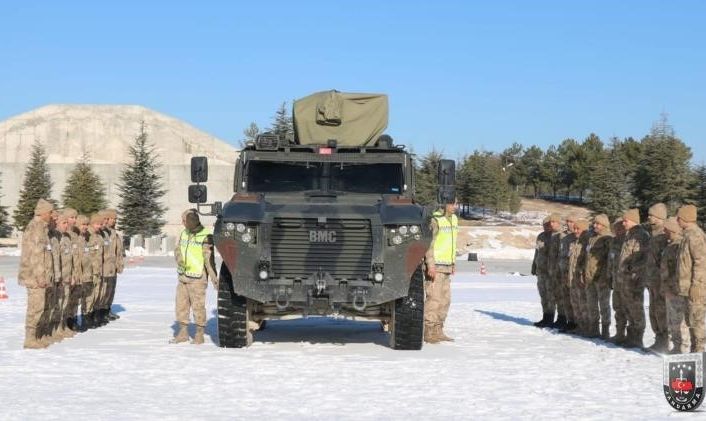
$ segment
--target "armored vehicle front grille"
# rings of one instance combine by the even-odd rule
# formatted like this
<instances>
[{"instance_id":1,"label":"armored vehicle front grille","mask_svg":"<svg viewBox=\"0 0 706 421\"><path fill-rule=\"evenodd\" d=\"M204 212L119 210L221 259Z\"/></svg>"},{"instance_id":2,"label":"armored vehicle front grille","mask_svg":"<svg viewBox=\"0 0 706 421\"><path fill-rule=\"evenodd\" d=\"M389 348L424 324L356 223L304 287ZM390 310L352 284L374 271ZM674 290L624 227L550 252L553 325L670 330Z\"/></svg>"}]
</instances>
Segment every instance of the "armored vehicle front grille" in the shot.
<instances>
[{"instance_id":1,"label":"armored vehicle front grille","mask_svg":"<svg viewBox=\"0 0 706 421\"><path fill-rule=\"evenodd\" d=\"M306 278L317 272L327 272L335 279L367 279L371 268L372 250L372 238L370 220L344 219L329 219L324 222L309 218L276 218L272 224L271 243L272 269L276 277L295 278Z\"/></svg>"}]
</instances>

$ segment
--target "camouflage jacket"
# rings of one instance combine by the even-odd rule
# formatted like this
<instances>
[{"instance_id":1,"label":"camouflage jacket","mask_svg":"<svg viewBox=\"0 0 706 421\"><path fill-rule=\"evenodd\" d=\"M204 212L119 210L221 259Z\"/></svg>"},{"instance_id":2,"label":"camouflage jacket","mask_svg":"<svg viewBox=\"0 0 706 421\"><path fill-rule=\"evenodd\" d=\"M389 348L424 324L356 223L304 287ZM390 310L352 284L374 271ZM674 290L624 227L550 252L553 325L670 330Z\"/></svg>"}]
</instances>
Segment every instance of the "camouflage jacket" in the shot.
<instances>
[{"instance_id":1,"label":"camouflage jacket","mask_svg":"<svg viewBox=\"0 0 706 421\"><path fill-rule=\"evenodd\" d=\"M54 270L54 274L53 283L58 284L63 282L61 260L61 242L62 234L55 230L50 229L49 233L53 262Z\"/></svg>"},{"instance_id":2,"label":"camouflage jacket","mask_svg":"<svg viewBox=\"0 0 706 421\"><path fill-rule=\"evenodd\" d=\"M620 282L633 282L635 286L644 287L646 282L645 273L647 262L649 258L649 235L641 226L637 225L626 232L619 256L618 261L618 274L620 278Z\"/></svg>"},{"instance_id":3,"label":"camouflage jacket","mask_svg":"<svg viewBox=\"0 0 706 421\"><path fill-rule=\"evenodd\" d=\"M102 232L104 240L104 255L103 276L110 277L114 276L118 273L121 273L124 267L124 251L122 241L116 230L109 228L105 228Z\"/></svg>"},{"instance_id":4,"label":"camouflage jacket","mask_svg":"<svg viewBox=\"0 0 706 421\"><path fill-rule=\"evenodd\" d=\"M623 236L615 236L611 237L609 254L608 259L608 264L609 286L615 290L617 286L619 281L618 270L618 262L624 238Z\"/></svg>"},{"instance_id":5,"label":"camouflage jacket","mask_svg":"<svg viewBox=\"0 0 706 421\"><path fill-rule=\"evenodd\" d=\"M679 255L679 251L683 237L680 235L676 236L666 244L668 245L664 248L660 257L660 291L663 295L669 293L680 296L688 296L689 292L689 285L684 286L680 285L679 278L677 275L677 263Z\"/></svg>"},{"instance_id":6,"label":"camouflage jacket","mask_svg":"<svg viewBox=\"0 0 706 421\"><path fill-rule=\"evenodd\" d=\"M59 241L59 249L61 273L61 282L64 284L71 284L74 278L75 273L73 268L74 258L73 242L69 233L61 233Z\"/></svg>"},{"instance_id":7,"label":"camouflage jacket","mask_svg":"<svg viewBox=\"0 0 706 421\"><path fill-rule=\"evenodd\" d=\"M47 223L37 217L35 217L27 226L24 231L22 239L22 245L18 281L19 285L29 288L43 288L48 286L53 282L54 272L54 264L49 235L49 228Z\"/></svg>"},{"instance_id":8,"label":"camouflage jacket","mask_svg":"<svg viewBox=\"0 0 706 421\"><path fill-rule=\"evenodd\" d=\"M82 283L87 283L92 281L93 272L92 267L92 256L89 244L90 235L87 231L84 235L80 234L77 237L77 251L74 265L75 271L78 277L77 279Z\"/></svg>"},{"instance_id":9,"label":"camouflage jacket","mask_svg":"<svg viewBox=\"0 0 706 421\"><path fill-rule=\"evenodd\" d=\"M562 233L558 232L552 232L550 237L549 242L547 253L547 271L549 276L553 279L560 279L561 274L559 266L560 257L560 253L561 239L563 237Z\"/></svg>"},{"instance_id":10,"label":"camouflage jacket","mask_svg":"<svg viewBox=\"0 0 706 421\"><path fill-rule=\"evenodd\" d=\"M549 274L547 264L549 245L550 238L546 237L552 234L544 231L537 236L536 241L535 250L531 272L533 275L544 276L548 276Z\"/></svg>"},{"instance_id":11,"label":"camouflage jacket","mask_svg":"<svg viewBox=\"0 0 706 421\"><path fill-rule=\"evenodd\" d=\"M566 231L562 234L562 238L560 239L559 262L558 261L559 270L562 282L566 285L569 285L572 277L569 268L570 264L570 255L577 240L577 238L574 233Z\"/></svg>"},{"instance_id":12,"label":"camouflage jacket","mask_svg":"<svg viewBox=\"0 0 706 421\"><path fill-rule=\"evenodd\" d=\"M701 304L706 302L706 239L702 230L694 224L690 224L683 232L683 239L679 249L679 254L677 263L678 281L681 288L689 287L689 298L692 302Z\"/></svg>"},{"instance_id":13,"label":"camouflage jacket","mask_svg":"<svg viewBox=\"0 0 706 421\"><path fill-rule=\"evenodd\" d=\"M95 283L100 281L103 275L104 239L100 232L96 232L91 228L89 228L89 235L88 246L91 263L92 281Z\"/></svg>"},{"instance_id":14,"label":"camouflage jacket","mask_svg":"<svg viewBox=\"0 0 706 421\"><path fill-rule=\"evenodd\" d=\"M603 287L609 287L610 283L609 276L609 266L608 261L612 236L604 233L594 233L589 237L585 252L586 254L584 269L584 282L588 285L594 283Z\"/></svg>"},{"instance_id":15,"label":"camouflage jacket","mask_svg":"<svg viewBox=\"0 0 706 421\"><path fill-rule=\"evenodd\" d=\"M579 237L572 254L572 264L570 268L573 277L571 286L576 286L577 281L579 287L585 287L585 277L584 273L587 259L587 251L591 234L587 229Z\"/></svg>"},{"instance_id":16,"label":"camouflage jacket","mask_svg":"<svg viewBox=\"0 0 706 421\"><path fill-rule=\"evenodd\" d=\"M651 288L659 289L660 281L660 276L661 260L664 249L667 247L667 237L664 233L664 225L655 225L651 232L649 243L650 254L647 260L646 275L648 286Z\"/></svg>"}]
</instances>

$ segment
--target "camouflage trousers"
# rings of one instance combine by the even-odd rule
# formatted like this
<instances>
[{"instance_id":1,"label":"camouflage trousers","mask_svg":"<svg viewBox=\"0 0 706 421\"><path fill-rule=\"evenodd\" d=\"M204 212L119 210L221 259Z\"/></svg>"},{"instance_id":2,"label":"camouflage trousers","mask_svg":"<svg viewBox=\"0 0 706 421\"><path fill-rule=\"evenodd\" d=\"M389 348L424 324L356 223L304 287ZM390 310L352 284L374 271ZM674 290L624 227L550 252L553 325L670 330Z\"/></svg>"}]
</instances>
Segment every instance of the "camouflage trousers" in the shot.
<instances>
[{"instance_id":1,"label":"camouflage trousers","mask_svg":"<svg viewBox=\"0 0 706 421\"><path fill-rule=\"evenodd\" d=\"M561 294L563 305L564 310L564 314L568 320L574 321L576 317L571 300L571 290L566 282L565 283L563 279L559 289Z\"/></svg>"},{"instance_id":2,"label":"camouflage trousers","mask_svg":"<svg viewBox=\"0 0 706 421\"><path fill-rule=\"evenodd\" d=\"M706 343L706 328L705 324L706 320L706 303L700 302L694 302L689 299L688 308L688 323L690 328L692 343L692 352L704 352Z\"/></svg>"},{"instance_id":3,"label":"camouflage trousers","mask_svg":"<svg viewBox=\"0 0 706 421\"><path fill-rule=\"evenodd\" d=\"M65 299L64 304L63 319L66 320L73 317L77 315L78 308L81 296L82 287L80 284L75 286L67 285L64 286L64 291Z\"/></svg>"},{"instance_id":4,"label":"camouflage trousers","mask_svg":"<svg viewBox=\"0 0 706 421\"><path fill-rule=\"evenodd\" d=\"M554 281L552 277L547 274L537 274L537 286L543 312L544 313L554 313L557 304L555 300L554 285Z\"/></svg>"},{"instance_id":5,"label":"camouflage trousers","mask_svg":"<svg viewBox=\"0 0 706 421\"><path fill-rule=\"evenodd\" d=\"M80 285L80 300L81 312L84 316L94 311L94 303L92 299L93 298L95 283L88 281L90 282L85 282Z\"/></svg>"},{"instance_id":6,"label":"camouflage trousers","mask_svg":"<svg viewBox=\"0 0 706 421\"><path fill-rule=\"evenodd\" d=\"M47 288L27 288L27 304L25 322L25 329L34 329L38 339L41 335L41 331L43 318L45 314L47 296Z\"/></svg>"},{"instance_id":7,"label":"camouflage trousers","mask_svg":"<svg viewBox=\"0 0 706 421\"><path fill-rule=\"evenodd\" d=\"M555 276L550 278L552 280L550 293L553 294L553 301L555 302L557 313L558 315L567 316L567 307L570 308L570 298L569 301L565 301L564 286L561 277Z\"/></svg>"},{"instance_id":8,"label":"camouflage trousers","mask_svg":"<svg viewBox=\"0 0 706 421\"><path fill-rule=\"evenodd\" d=\"M668 293L665 299L668 319L668 332L671 336L674 351L681 353L689 353L691 349L691 344L689 327L687 322L688 316L688 297L675 295Z\"/></svg>"},{"instance_id":9,"label":"camouflage trousers","mask_svg":"<svg viewBox=\"0 0 706 421\"><path fill-rule=\"evenodd\" d=\"M116 286L116 276L104 276L100 291L98 300L96 304L96 308L102 310L110 310L114 297Z\"/></svg>"},{"instance_id":10,"label":"camouflage trousers","mask_svg":"<svg viewBox=\"0 0 706 421\"><path fill-rule=\"evenodd\" d=\"M50 335L56 332L56 331L60 326L64 312L64 308L66 300L65 287L63 283L57 283L50 288L51 290L48 312L49 316L48 334Z\"/></svg>"},{"instance_id":11,"label":"camouflage trousers","mask_svg":"<svg viewBox=\"0 0 706 421\"><path fill-rule=\"evenodd\" d=\"M612 293L612 305L615 318L615 326L617 332L624 332L627 325L627 310L623 303L622 295L620 291L620 284L615 284Z\"/></svg>"},{"instance_id":12,"label":"camouflage trousers","mask_svg":"<svg viewBox=\"0 0 706 421\"><path fill-rule=\"evenodd\" d=\"M610 295L611 291L608 286L594 282L586 286L586 318L590 325L598 325L599 323L605 325L610 325L611 321Z\"/></svg>"},{"instance_id":13,"label":"camouflage trousers","mask_svg":"<svg viewBox=\"0 0 706 421\"><path fill-rule=\"evenodd\" d=\"M451 299L450 274L437 271L433 282L429 280L425 281L425 290L424 323L427 325L439 325L443 326L447 317L450 306Z\"/></svg>"},{"instance_id":14,"label":"camouflage trousers","mask_svg":"<svg viewBox=\"0 0 706 421\"><path fill-rule=\"evenodd\" d=\"M621 299L625 309L626 309L626 316L628 324L628 328L633 330L636 334L643 335L646 325L644 302L644 286L636 279L631 279L629 280L623 280L620 284Z\"/></svg>"},{"instance_id":15,"label":"camouflage trousers","mask_svg":"<svg viewBox=\"0 0 706 421\"><path fill-rule=\"evenodd\" d=\"M88 289L90 289L90 296L87 297L87 301L86 306L91 309L90 312L100 310L100 301L101 293L104 287L104 283L102 277L94 276L92 283L93 287Z\"/></svg>"},{"instance_id":16,"label":"camouflage trousers","mask_svg":"<svg viewBox=\"0 0 706 421\"><path fill-rule=\"evenodd\" d=\"M648 286L649 298L649 312L650 326L657 337L666 336L668 331L666 300L664 295L660 291L658 286Z\"/></svg>"},{"instance_id":17,"label":"camouflage trousers","mask_svg":"<svg viewBox=\"0 0 706 421\"><path fill-rule=\"evenodd\" d=\"M190 316L190 312L193 312L195 325L203 327L206 325L206 315L205 300L207 285L207 279L188 280L184 277L180 276L177 285L175 310L177 321L181 324L189 324Z\"/></svg>"},{"instance_id":18,"label":"camouflage trousers","mask_svg":"<svg viewBox=\"0 0 706 421\"><path fill-rule=\"evenodd\" d=\"M574 318L574 322L581 327L586 327L588 321L586 317L586 295L585 288L579 286L577 282L573 282L570 288L570 292L571 304L573 310Z\"/></svg>"}]
</instances>

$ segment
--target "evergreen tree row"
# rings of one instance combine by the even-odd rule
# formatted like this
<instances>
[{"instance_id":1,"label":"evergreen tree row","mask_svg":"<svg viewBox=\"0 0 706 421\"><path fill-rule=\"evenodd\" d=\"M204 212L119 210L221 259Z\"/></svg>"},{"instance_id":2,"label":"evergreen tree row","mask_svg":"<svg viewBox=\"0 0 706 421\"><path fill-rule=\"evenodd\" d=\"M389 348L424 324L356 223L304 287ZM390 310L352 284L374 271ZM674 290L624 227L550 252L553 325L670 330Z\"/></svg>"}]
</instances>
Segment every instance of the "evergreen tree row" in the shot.
<instances>
[{"instance_id":1,"label":"evergreen tree row","mask_svg":"<svg viewBox=\"0 0 706 421\"><path fill-rule=\"evenodd\" d=\"M118 186L120 201L118 227L128 236L139 234L145 236L158 235L165 223L163 216L166 209L160 202L166 192L162 187L160 169L154 147L149 143L144 121L138 134L129 150L129 154L132 159L124 168ZM58 205L51 195L53 184L51 180L47 163L47 155L42 142L38 138L33 144L30 159L25 171L22 188L17 206L13 213L14 227L22 232L34 216L34 209L38 200L42 198ZM74 208L81 214L89 215L107 207L104 183L91 166L88 155L84 155L70 172L62 197L62 206ZM0 206L0 237L8 236L11 230L9 224L7 212L4 206Z\"/></svg>"},{"instance_id":2,"label":"evergreen tree row","mask_svg":"<svg viewBox=\"0 0 706 421\"><path fill-rule=\"evenodd\" d=\"M461 204L501 211L517 212L521 196L540 198L584 204L596 213L605 213L614 219L629 207L639 207L645 216L648 207L657 202L664 202L673 213L680 204L691 203L698 205L700 222L706 222L706 166L692 167L690 163L692 156L691 150L677 137L665 117L653 126L649 134L639 141L629 137L624 139L613 138L606 144L596 134L591 134L581 142L567 138L559 144L550 146L545 150L535 145L527 147L517 143L499 153L475 151L457 163L457 196ZM442 157L438 151L434 150L417 159L417 200L423 204L434 204L436 200L435 166Z\"/></svg>"}]
</instances>

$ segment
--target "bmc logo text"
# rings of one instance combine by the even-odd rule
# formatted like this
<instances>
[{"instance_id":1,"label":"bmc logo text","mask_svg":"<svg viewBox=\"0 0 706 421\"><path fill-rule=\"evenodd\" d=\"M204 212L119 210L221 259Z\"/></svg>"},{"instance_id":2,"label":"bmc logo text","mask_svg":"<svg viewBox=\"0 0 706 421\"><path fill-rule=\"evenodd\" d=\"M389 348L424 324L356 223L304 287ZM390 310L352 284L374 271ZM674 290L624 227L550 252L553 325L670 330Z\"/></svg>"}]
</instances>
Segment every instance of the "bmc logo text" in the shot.
<instances>
[{"instance_id":1,"label":"bmc logo text","mask_svg":"<svg viewBox=\"0 0 706 421\"><path fill-rule=\"evenodd\" d=\"M336 243L336 231L320 230L309 230L309 239L310 243Z\"/></svg>"}]
</instances>

